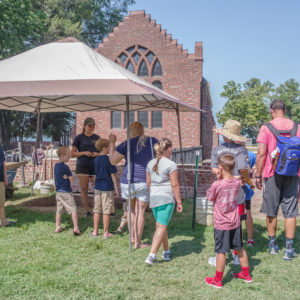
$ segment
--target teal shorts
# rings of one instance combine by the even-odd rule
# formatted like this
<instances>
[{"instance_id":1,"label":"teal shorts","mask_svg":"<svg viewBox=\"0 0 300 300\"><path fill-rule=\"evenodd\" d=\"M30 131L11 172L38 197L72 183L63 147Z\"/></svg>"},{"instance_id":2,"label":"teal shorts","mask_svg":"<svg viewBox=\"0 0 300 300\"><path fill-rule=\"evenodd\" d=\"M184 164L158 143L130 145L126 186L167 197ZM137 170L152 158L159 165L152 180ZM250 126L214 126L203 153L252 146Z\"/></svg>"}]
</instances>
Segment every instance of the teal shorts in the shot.
<instances>
[{"instance_id":1,"label":"teal shorts","mask_svg":"<svg viewBox=\"0 0 300 300\"><path fill-rule=\"evenodd\" d=\"M169 223L173 214L175 203L171 203L163 205L162 205L152 208L153 214L155 219L157 223L168 226Z\"/></svg>"}]
</instances>

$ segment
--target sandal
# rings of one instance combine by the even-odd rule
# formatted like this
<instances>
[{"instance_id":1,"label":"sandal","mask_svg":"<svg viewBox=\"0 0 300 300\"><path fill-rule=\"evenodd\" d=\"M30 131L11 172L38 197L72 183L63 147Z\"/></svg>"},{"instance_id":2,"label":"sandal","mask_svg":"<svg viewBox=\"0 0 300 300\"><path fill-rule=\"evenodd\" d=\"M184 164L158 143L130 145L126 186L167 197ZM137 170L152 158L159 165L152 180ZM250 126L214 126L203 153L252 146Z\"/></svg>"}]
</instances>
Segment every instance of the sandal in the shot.
<instances>
[{"instance_id":1,"label":"sandal","mask_svg":"<svg viewBox=\"0 0 300 300\"><path fill-rule=\"evenodd\" d=\"M93 229L90 234L91 237L96 238L99 236L98 234L96 235L93 234Z\"/></svg>"},{"instance_id":2,"label":"sandal","mask_svg":"<svg viewBox=\"0 0 300 300\"><path fill-rule=\"evenodd\" d=\"M114 236L114 233L108 233L108 235L102 237L105 239L106 239L110 238Z\"/></svg>"},{"instance_id":3,"label":"sandal","mask_svg":"<svg viewBox=\"0 0 300 300\"><path fill-rule=\"evenodd\" d=\"M55 229L55 233L60 233L67 230L66 228L60 228L57 232Z\"/></svg>"}]
</instances>

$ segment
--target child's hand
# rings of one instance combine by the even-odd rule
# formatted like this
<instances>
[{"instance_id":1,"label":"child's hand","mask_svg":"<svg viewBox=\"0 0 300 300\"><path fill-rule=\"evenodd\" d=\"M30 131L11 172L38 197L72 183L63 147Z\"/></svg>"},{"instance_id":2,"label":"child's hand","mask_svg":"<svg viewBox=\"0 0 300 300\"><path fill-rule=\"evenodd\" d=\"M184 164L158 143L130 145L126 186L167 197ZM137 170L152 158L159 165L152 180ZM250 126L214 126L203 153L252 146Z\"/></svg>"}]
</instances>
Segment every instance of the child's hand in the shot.
<instances>
[{"instance_id":1,"label":"child's hand","mask_svg":"<svg viewBox=\"0 0 300 300\"><path fill-rule=\"evenodd\" d=\"M112 143L115 144L117 140L117 136L115 134L111 133L109 136L109 140L111 144Z\"/></svg>"},{"instance_id":2,"label":"child's hand","mask_svg":"<svg viewBox=\"0 0 300 300\"><path fill-rule=\"evenodd\" d=\"M92 157L97 157L98 155L98 153L96 152L92 152L91 158Z\"/></svg>"},{"instance_id":3,"label":"child's hand","mask_svg":"<svg viewBox=\"0 0 300 300\"><path fill-rule=\"evenodd\" d=\"M65 179L69 179L68 175L64 174L63 177Z\"/></svg>"},{"instance_id":4,"label":"child's hand","mask_svg":"<svg viewBox=\"0 0 300 300\"><path fill-rule=\"evenodd\" d=\"M177 212L181 213L183 210L182 203L180 202L181 203L177 203Z\"/></svg>"}]
</instances>

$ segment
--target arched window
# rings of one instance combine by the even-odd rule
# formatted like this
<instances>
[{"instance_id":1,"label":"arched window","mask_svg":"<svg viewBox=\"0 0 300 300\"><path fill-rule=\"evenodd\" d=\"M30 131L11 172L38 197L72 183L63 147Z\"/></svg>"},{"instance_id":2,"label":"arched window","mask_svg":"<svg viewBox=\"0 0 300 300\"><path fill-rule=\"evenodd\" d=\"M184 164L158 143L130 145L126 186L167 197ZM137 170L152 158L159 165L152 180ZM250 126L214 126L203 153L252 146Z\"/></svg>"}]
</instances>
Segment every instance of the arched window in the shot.
<instances>
[{"instance_id":1,"label":"arched window","mask_svg":"<svg viewBox=\"0 0 300 300\"><path fill-rule=\"evenodd\" d=\"M152 84L157 87L161 89L163 89L161 81L157 80L158 81L154 81Z\"/></svg>"},{"instance_id":2,"label":"arched window","mask_svg":"<svg viewBox=\"0 0 300 300\"><path fill-rule=\"evenodd\" d=\"M162 69L160 63L158 59L156 59L156 60L153 67L152 72L152 77L158 76L162 76Z\"/></svg>"},{"instance_id":3,"label":"arched window","mask_svg":"<svg viewBox=\"0 0 300 300\"><path fill-rule=\"evenodd\" d=\"M140 65L138 73L138 76L144 77L148 77L149 75L147 66L145 61L143 60Z\"/></svg>"},{"instance_id":4,"label":"arched window","mask_svg":"<svg viewBox=\"0 0 300 300\"><path fill-rule=\"evenodd\" d=\"M129 47L125 50L120 53L116 62L117 62L128 70L137 75L143 77L159 77L163 76L162 68L159 60L157 56L149 49L143 46L139 45L134 45Z\"/></svg>"}]
</instances>

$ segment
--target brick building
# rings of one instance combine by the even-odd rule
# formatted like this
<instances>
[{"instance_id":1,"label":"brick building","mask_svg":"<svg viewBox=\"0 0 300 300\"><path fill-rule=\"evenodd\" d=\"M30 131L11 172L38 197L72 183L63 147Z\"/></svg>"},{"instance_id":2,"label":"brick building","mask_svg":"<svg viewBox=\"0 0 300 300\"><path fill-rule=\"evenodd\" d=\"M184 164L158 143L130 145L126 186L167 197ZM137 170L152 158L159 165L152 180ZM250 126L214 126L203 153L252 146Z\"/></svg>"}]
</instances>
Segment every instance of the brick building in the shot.
<instances>
[{"instance_id":1,"label":"brick building","mask_svg":"<svg viewBox=\"0 0 300 300\"><path fill-rule=\"evenodd\" d=\"M121 65L125 68L181 100L206 111L205 113L180 113L181 122L183 147L203 145L203 158L209 158L213 142L212 129L215 125L211 109L212 104L209 92L209 83L203 78L203 51L201 42L195 42L195 53L189 54L187 50L183 50L182 45L177 43L177 40L173 39L171 34L167 34L156 21L143 11L132 11L108 36L96 49L99 53ZM144 124L146 134L158 137L169 137L173 141L175 148L179 148L179 143L176 112L150 112L140 111L130 114L130 121L139 120ZM121 112L107 112L97 111L86 113L77 113L76 124L77 134L82 131L83 120L88 116L94 117L97 123L96 133L106 138L111 131L117 134L119 142L126 138L125 121L125 114Z\"/></svg>"}]
</instances>

